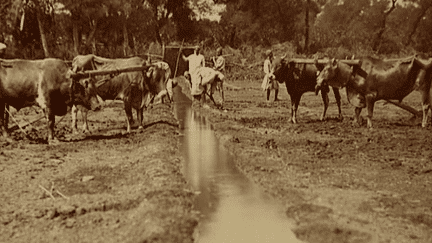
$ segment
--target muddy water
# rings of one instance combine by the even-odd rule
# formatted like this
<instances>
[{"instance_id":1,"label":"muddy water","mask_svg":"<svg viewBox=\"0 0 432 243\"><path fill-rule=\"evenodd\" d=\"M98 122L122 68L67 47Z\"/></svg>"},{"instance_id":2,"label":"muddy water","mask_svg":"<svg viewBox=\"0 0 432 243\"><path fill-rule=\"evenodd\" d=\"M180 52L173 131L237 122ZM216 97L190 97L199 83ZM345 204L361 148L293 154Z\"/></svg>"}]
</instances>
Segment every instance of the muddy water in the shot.
<instances>
[{"instance_id":1,"label":"muddy water","mask_svg":"<svg viewBox=\"0 0 432 243\"><path fill-rule=\"evenodd\" d=\"M177 88L175 95L175 114L180 123L181 133L181 150L185 159L183 173L189 182L199 194L195 203L195 208L200 211L202 216L196 237L196 242L202 243L213 242L299 242L290 230L291 226L283 211L283 207L267 196L253 183L246 178L236 167L232 157L218 142L208 121L190 108L192 102Z\"/></svg>"}]
</instances>

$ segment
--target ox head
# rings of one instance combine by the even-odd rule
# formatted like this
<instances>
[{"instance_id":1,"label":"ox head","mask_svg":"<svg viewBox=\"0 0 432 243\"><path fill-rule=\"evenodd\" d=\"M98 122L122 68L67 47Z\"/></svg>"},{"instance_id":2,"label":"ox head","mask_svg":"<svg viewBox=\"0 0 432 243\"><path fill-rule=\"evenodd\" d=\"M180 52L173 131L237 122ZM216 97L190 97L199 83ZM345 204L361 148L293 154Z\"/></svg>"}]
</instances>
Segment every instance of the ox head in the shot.
<instances>
[{"instance_id":1,"label":"ox head","mask_svg":"<svg viewBox=\"0 0 432 243\"><path fill-rule=\"evenodd\" d=\"M346 86L350 79L353 75L354 66L351 66L338 60L334 58L328 62L324 67L317 77L315 89L316 94L325 86L329 85L333 87L341 88Z\"/></svg>"},{"instance_id":2,"label":"ox head","mask_svg":"<svg viewBox=\"0 0 432 243\"><path fill-rule=\"evenodd\" d=\"M170 72L164 69L162 66L158 65L151 65L147 70L145 73L145 77L146 83L149 89L149 91L152 95L156 95L157 96L153 99L155 103L159 103L163 98L164 97L168 95L168 96L171 101L172 90L173 86L172 79L170 83L169 78Z\"/></svg>"},{"instance_id":3,"label":"ox head","mask_svg":"<svg viewBox=\"0 0 432 243\"><path fill-rule=\"evenodd\" d=\"M286 59L286 55L285 55L281 57L275 57L275 58L272 63L272 68L271 73L273 73L275 79L280 83L285 82L285 83L290 81L294 79L298 79L299 75L299 69L295 67L295 63L290 61Z\"/></svg>"},{"instance_id":4,"label":"ox head","mask_svg":"<svg viewBox=\"0 0 432 243\"><path fill-rule=\"evenodd\" d=\"M101 105L98 98L97 93L95 81L91 76L87 78L81 78L83 79L75 78L71 78L72 80L70 90L71 101L72 105L81 105L90 110L96 111L100 109Z\"/></svg>"},{"instance_id":5,"label":"ox head","mask_svg":"<svg viewBox=\"0 0 432 243\"><path fill-rule=\"evenodd\" d=\"M425 88L429 85L432 80L432 58L428 58L417 56L414 59L414 63L419 66L420 70L417 76L415 83L414 89L416 89L420 88L420 90L424 89Z\"/></svg>"}]
</instances>

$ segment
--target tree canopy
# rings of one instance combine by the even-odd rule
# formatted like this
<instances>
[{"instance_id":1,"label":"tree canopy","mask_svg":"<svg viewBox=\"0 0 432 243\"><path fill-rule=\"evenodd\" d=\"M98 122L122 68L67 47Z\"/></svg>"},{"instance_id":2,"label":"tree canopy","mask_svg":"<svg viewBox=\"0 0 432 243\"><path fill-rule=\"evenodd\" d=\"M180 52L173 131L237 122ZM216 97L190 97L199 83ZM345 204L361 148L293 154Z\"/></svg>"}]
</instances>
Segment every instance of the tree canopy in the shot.
<instances>
[{"instance_id":1,"label":"tree canopy","mask_svg":"<svg viewBox=\"0 0 432 243\"><path fill-rule=\"evenodd\" d=\"M307 54L340 48L352 53L400 54L412 52L432 53L432 5L432 1L428 0L259 0L252 1L244 0L2 0L0 4L0 40L8 45L10 56L25 58L39 58L51 56L69 59L78 54L94 53L102 56L115 57L134 55L146 52L150 43L168 44L173 42L200 43L216 46L229 46L233 48L239 48L243 46L268 46L279 43L289 42L300 52ZM216 8L225 10L216 18L205 18L217 14Z\"/></svg>"}]
</instances>

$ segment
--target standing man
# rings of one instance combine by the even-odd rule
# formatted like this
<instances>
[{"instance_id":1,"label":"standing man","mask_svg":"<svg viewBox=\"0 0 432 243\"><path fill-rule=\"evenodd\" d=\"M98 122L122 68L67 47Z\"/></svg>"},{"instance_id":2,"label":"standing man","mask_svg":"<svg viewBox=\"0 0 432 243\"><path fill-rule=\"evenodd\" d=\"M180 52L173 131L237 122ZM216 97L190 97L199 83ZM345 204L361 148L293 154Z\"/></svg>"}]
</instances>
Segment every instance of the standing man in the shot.
<instances>
[{"instance_id":1,"label":"standing man","mask_svg":"<svg viewBox=\"0 0 432 243\"><path fill-rule=\"evenodd\" d=\"M216 52L216 54L217 56L212 58L212 60L214 64L214 69L219 72L224 73L225 69L225 59L222 55L222 47L219 47Z\"/></svg>"},{"instance_id":2,"label":"standing man","mask_svg":"<svg viewBox=\"0 0 432 243\"><path fill-rule=\"evenodd\" d=\"M196 46L194 50L194 53L190 55L186 58L182 52L182 56L183 60L188 62L189 64L189 73L191 77L191 95L195 96L197 95L201 95L204 90L202 86L201 85L201 77L199 73L201 67L205 67L205 59L203 55L199 53L201 49L200 46Z\"/></svg>"},{"instance_id":3,"label":"standing man","mask_svg":"<svg viewBox=\"0 0 432 243\"><path fill-rule=\"evenodd\" d=\"M275 97L274 101L278 101L278 92L279 86L278 82L274 79L274 75L271 72L272 68L273 54L271 50L267 50L265 54L266 54L266 59L264 62L264 67L263 67L265 75L261 86L264 91L266 91L266 100L269 101L270 97L271 90L275 90Z\"/></svg>"}]
</instances>

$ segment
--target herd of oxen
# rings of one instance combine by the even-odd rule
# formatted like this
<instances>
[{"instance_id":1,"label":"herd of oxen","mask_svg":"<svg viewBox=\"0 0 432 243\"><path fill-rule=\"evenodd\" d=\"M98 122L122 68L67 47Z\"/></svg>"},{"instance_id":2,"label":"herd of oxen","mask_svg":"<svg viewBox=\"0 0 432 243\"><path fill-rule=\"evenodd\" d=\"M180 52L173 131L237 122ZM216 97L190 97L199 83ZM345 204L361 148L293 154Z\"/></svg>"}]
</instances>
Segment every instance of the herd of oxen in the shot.
<instances>
[{"instance_id":1,"label":"herd of oxen","mask_svg":"<svg viewBox=\"0 0 432 243\"><path fill-rule=\"evenodd\" d=\"M138 125L142 127L143 109L155 100L172 99L172 85L169 80L170 70L168 64L161 62L152 63L140 57L135 57L119 59L112 59L104 58L93 55L81 55L74 58L72 65L60 59L50 58L40 60L0 59L0 115L0 127L3 137L8 139L9 105L18 110L25 107L36 105L43 109L47 121L48 131L47 142L50 144L58 142L54 135L55 116L64 116L70 107L72 111L72 124L75 132L77 128L76 118L78 109L82 112L84 123L83 129L88 131L87 116L87 110L99 110L101 106L101 100L112 100L119 99L123 100L127 119L127 131L131 131L132 117L132 107L137 111ZM135 67L136 71L119 72L122 68Z\"/></svg>"},{"instance_id":2,"label":"herd of oxen","mask_svg":"<svg viewBox=\"0 0 432 243\"><path fill-rule=\"evenodd\" d=\"M296 59L288 59L281 57L276 58L273 64L273 72L275 79L286 84L286 87L291 99L291 122L296 123L296 115L302 94L306 92L313 91L317 93L321 91L322 98L324 103L324 109L321 116L321 120L325 119L326 112L329 103L328 96L329 88L332 88L335 96L339 111L339 117L342 117L341 108L341 97L339 91L340 88L346 88L348 101L355 107L354 124L361 125L360 113L363 108L367 108L367 127L372 128L372 120L374 105L377 100L396 100L400 103L409 94L417 89L421 94L421 98L423 114L422 127L427 125L428 112L430 108L431 95L432 69L432 58L421 57L419 54L411 57L396 59L389 59L385 60L369 57L353 60L345 60L329 59L320 61L316 60L302 61L302 65Z\"/></svg>"},{"instance_id":3,"label":"herd of oxen","mask_svg":"<svg viewBox=\"0 0 432 243\"><path fill-rule=\"evenodd\" d=\"M172 100L172 88L176 85L169 65L165 62L151 62L139 57L116 59L103 58L93 55L79 55L72 60L72 65L60 59L50 58L40 60L0 59L0 115L0 127L3 137L8 138L9 105L18 110L24 107L36 105L43 109L47 121L48 131L47 142L51 144L57 141L54 135L55 116L64 116L68 111L68 107L72 107L72 130L77 133L77 111L81 111L84 123L83 130L88 132L87 111L100 109L102 100L122 99L127 119L127 131L130 132L133 121L132 108L136 110L139 128L142 128L143 110L155 101ZM272 71L276 80L285 84L291 99L291 122L297 123L296 115L302 94L309 92L321 93L324 104L321 120L325 119L326 111L329 105L328 92L332 87L339 110L339 117L342 117L340 88L346 88L348 100L355 108L355 122L360 123L360 113L363 108L367 108L367 126L371 128L374 103L379 100L398 100L399 102L414 90L420 91L422 99L423 117L422 126L426 127L428 111L430 109L432 72L432 58L423 58L417 55L408 58L381 60L369 57L355 60L345 60L327 59L317 60L307 59L301 62L295 59L288 59L284 56L275 58ZM224 81L216 79L211 84ZM131 67L136 69L123 71Z\"/></svg>"}]
</instances>

